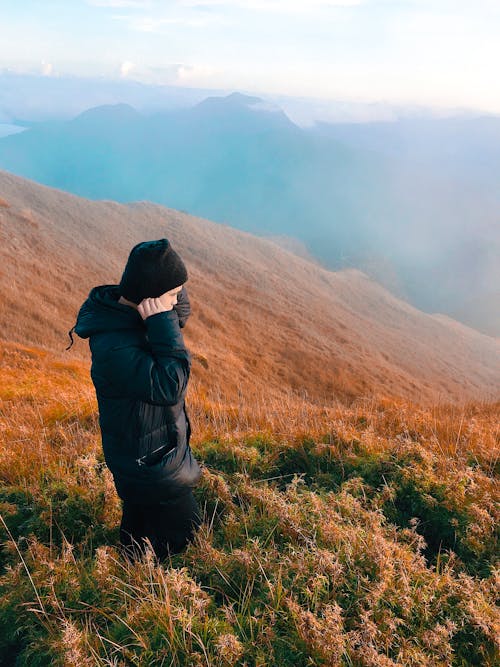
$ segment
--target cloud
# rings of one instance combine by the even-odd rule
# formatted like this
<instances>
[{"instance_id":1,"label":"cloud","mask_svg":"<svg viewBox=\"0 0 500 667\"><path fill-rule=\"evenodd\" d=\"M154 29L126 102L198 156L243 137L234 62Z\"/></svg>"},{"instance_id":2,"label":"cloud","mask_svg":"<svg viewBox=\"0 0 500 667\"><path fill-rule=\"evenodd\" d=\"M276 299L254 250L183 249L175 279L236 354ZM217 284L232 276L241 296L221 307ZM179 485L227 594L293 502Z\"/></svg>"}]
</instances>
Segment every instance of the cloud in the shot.
<instances>
[{"instance_id":1,"label":"cloud","mask_svg":"<svg viewBox=\"0 0 500 667\"><path fill-rule=\"evenodd\" d=\"M41 72L43 76L51 76L53 72L53 65L42 60L41 65Z\"/></svg>"},{"instance_id":2,"label":"cloud","mask_svg":"<svg viewBox=\"0 0 500 667\"><path fill-rule=\"evenodd\" d=\"M120 14L115 14L112 19L123 21L126 23L128 28L140 32L161 34L167 26L183 26L189 28L202 28L214 23L221 25L228 22L223 19L216 19L210 16L187 16L183 15L173 16L155 16L147 15L143 16Z\"/></svg>"},{"instance_id":3,"label":"cloud","mask_svg":"<svg viewBox=\"0 0 500 667\"><path fill-rule=\"evenodd\" d=\"M177 74L179 82L186 82L204 84L211 78L218 74L218 70L212 67L204 65L180 65Z\"/></svg>"},{"instance_id":4,"label":"cloud","mask_svg":"<svg viewBox=\"0 0 500 667\"><path fill-rule=\"evenodd\" d=\"M130 80L134 80L151 85L178 85L203 86L208 83L213 82L222 72L204 64L197 65L197 64L192 65L183 63L173 63L157 66L150 66L137 64L130 61L124 61L120 66L119 70L121 79L126 78Z\"/></svg>"},{"instance_id":5,"label":"cloud","mask_svg":"<svg viewBox=\"0 0 500 667\"><path fill-rule=\"evenodd\" d=\"M122 78L126 78L132 70L136 67L135 64L130 61L125 61L121 64L120 69L120 75Z\"/></svg>"},{"instance_id":6,"label":"cloud","mask_svg":"<svg viewBox=\"0 0 500 667\"><path fill-rule=\"evenodd\" d=\"M246 9L258 11L271 11L286 12L298 11L305 12L321 8L352 7L365 4L368 0L173 0L168 3L162 3L157 0L87 0L87 4L98 7L121 8L150 8L155 5L158 9L172 9L176 6L195 9L200 8L215 8L220 7Z\"/></svg>"},{"instance_id":7,"label":"cloud","mask_svg":"<svg viewBox=\"0 0 500 667\"><path fill-rule=\"evenodd\" d=\"M172 0L168 2L160 2L160 0L88 0L89 4L99 7L128 8L145 10L126 14L115 14L112 19L124 21L128 28L139 32L160 34L165 33L168 26L180 26L188 28L203 28L215 25L219 27L226 25L233 25L235 18L230 16L230 10L246 10L258 13L263 12L284 14L313 13L322 9L355 7L366 3L370 0Z\"/></svg>"},{"instance_id":8,"label":"cloud","mask_svg":"<svg viewBox=\"0 0 500 667\"><path fill-rule=\"evenodd\" d=\"M98 7L119 8L147 8L151 6L151 0L87 0L87 4Z\"/></svg>"},{"instance_id":9,"label":"cloud","mask_svg":"<svg viewBox=\"0 0 500 667\"><path fill-rule=\"evenodd\" d=\"M185 7L194 8L212 8L221 7L245 9L256 11L264 11L290 13L293 12L308 12L324 8L332 8L353 7L365 4L367 0L179 0L179 4Z\"/></svg>"},{"instance_id":10,"label":"cloud","mask_svg":"<svg viewBox=\"0 0 500 667\"><path fill-rule=\"evenodd\" d=\"M129 28L140 32L159 33L163 27L168 25L177 24L181 22L179 19L171 18L162 18L150 17L150 16L139 18L128 16L118 16L114 18L126 20Z\"/></svg>"}]
</instances>

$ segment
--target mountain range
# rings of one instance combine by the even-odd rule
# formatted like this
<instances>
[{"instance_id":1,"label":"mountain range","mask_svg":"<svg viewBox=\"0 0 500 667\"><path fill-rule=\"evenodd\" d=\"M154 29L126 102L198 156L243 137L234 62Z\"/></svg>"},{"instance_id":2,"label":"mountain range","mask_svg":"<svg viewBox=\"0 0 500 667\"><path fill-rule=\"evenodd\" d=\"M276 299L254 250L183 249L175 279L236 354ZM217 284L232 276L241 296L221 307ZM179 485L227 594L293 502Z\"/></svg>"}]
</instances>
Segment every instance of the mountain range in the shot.
<instances>
[{"instance_id":1,"label":"mountain range","mask_svg":"<svg viewBox=\"0 0 500 667\"><path fill-rule=\"evenodd\" d=\"M92 200L113 200L124 203L147 200L235 227L262 236L286 236L296 239L325 269L357 268L388 288L393 294L430 313L443 312L494 337L500 335L500 224L500 189L500 121L499 117L406 119L393 122L335 124L319 123L307 128L299 127L279 108L257 97L234 93L224 97L209 97L188 108L168 110L145 115L127 104L95 106L70 120L33 123L29 129L0 139L0 167L11 172Z\"/></svg>"}]
</instances>

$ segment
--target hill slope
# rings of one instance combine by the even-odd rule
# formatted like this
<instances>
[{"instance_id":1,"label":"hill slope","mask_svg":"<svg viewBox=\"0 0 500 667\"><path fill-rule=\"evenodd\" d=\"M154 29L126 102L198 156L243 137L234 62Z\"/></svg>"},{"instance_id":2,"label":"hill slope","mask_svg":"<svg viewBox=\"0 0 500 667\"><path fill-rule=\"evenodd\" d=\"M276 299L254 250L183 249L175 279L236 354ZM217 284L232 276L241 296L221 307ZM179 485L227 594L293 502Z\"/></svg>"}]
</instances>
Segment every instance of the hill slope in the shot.
<instances>
[{"instance_id":1,"label":"hill slope","mask_svg":"<svg viewBox=\"0 0 500 667\"><path fill-rule=\"evenodd\" d=\"M187 285L194 311L185 329L185 340L194 357L193 379L212 391L232 398L242 391L248 397L263 393L275 397L292 390L321 403L330 403L334 398L351 399L366 395L409 397L417 401L461 401L472 398L490 398L498 394L500 371L499 341L444 317L428 315L398 299L358 270L331 272L285 250L272 242L226 226L146 202L123 205L108 201L91 201L0 171L0 332L4 339L34 344L63 353L80 304L94 285L118 282L131 246L141 240L167 236L186 261L190 277ZM88 345L79 339L68 354L88 360Z\"/></svg>"},{"instance_id":2,"label":"hill slope","mask_svg":"<svg viewBox=\"0 0 500 667\"><path fill-rule=\"evenodd\" d=\"M128 564L118 552L120 504L102 454L95 396L84 362L60 362L49 352L15 343L0 344L0 664L23 667L65 665L218 666L335 667L498 666L498 509L496 405L418 407L410 404L372 401L371 405L314 407L303 401L291 406L282 400L260 409L242 399L243 410L222 403L207 406L203 393L190 391L189 404L193 427L193 451L203 465L203 478L195 490L204 522L189 548L159 566L149 553L140 563Z\"/></svg>"}]
</instances>

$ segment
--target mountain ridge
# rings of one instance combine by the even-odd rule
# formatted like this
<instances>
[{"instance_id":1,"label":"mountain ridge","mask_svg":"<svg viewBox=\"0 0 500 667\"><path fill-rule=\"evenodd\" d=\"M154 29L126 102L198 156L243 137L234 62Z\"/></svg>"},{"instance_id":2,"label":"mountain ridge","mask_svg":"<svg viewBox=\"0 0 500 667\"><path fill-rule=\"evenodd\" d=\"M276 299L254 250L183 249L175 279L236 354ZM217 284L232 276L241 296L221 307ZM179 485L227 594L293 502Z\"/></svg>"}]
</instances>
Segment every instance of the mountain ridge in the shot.
<instances>
[{"instance_id":1,"label":"mountain ridge","mask_svg":"<svg viewBox=\"0 0 500 667\"><path fill-rule=\"evenodd\" d=\"M240 391L255 391L256 386L277 397L284 391L305 392L319 403L339 398L349 401L364 395L395 396L425 402L439 400L457 402L480 397L490 399L497 395L500 374L499 341L471 329L422 312L397 298L356 268L333 273L266 240L225 225L146 202L125 205L110 201L91 201L0 171L0 190L1 272L0 330L4 339L41 346L67 356L68 331L74 323L78 309L93 285L118 282L131 247L141 239L168 237L184 258L190 276L187 285L194 311L185 328L185 340L194 357L193 373L196 380L229 397ZM89 360L88 346L82 341L72 347L70 354Z\"/></svg>"},{"instance_id":2,"label":"mountain ridge","mask_svg":"<svg viewBox=\"0 0 500 667\"><path fill-rule=\"evenodd\" d=\"M499 282L498 187L500 156L500 122L499 118L435 119L363 124L323 124L306 130L294 124L278 106L271 111L261 98L236 93L223 97L211 96L190 107L145 115L127 104L103 105L87 110L72 120L32 124L28 130L0 138L0 168L93 200L135 201L146 200L258 234L288 235L297 238L324 267L333 270L354 265L425 312L442 311L484 332L500 335L500 320L484 315L483 300L494 299L491 310L500 312L498 297L491 288Z\"/></svg>"}]
</instances>

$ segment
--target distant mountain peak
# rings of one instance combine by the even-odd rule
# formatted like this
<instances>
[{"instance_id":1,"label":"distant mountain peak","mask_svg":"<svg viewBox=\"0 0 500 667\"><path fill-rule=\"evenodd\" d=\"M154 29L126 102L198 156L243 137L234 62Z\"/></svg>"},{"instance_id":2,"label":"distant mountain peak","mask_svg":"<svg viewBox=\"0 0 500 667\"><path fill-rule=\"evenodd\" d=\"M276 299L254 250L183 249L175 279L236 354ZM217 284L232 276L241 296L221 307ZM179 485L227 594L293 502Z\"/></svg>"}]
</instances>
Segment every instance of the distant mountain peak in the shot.
<instances>
[{"instance_id":1,"label":"distant mountain peak","mask_svg":"<svg viewBox=\"0 0 500 667\"><path fill-rule=\"evenodd\" d=\"M280 122L284 122L288 125L294 125L287 115L280 107L273 103L256 96L251 96L238 92L234 92L225 96L210 96L193 107L197 113L206 113L225 116L229 114L243 115L259 113L268 114L272 114L272 118Z\"/></svg>"},{"instance_id":2,"label":"distant mountain peak","mask_svg":"<svg viewBox=\"0 0 500 667\"><path fill-rule=\"evenodd\" d=\"M238 104L247 105L252 105L264 102L261 98L254 96L247 95L236 91L222 98L229 102L234 102Z\"/></svg>"},{"instance_id":3,"label":"distant mountain peak","mask_svg":"<svg viewBox=\"0 0 500 667\"><path fill-rule=\"evenodd\" d=\"M197 105L198 107L205 106L221 106L225 107L229 106L234 107L241 107L255 105L264 101L260 98L255 96L251 96L238 92L234 92L225 96L210 96Z\"/></svg>"}]
</instances>

